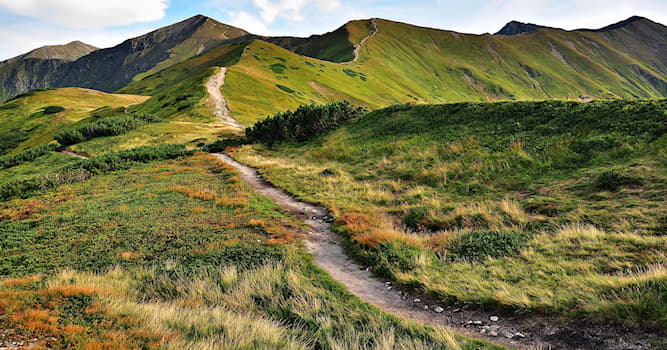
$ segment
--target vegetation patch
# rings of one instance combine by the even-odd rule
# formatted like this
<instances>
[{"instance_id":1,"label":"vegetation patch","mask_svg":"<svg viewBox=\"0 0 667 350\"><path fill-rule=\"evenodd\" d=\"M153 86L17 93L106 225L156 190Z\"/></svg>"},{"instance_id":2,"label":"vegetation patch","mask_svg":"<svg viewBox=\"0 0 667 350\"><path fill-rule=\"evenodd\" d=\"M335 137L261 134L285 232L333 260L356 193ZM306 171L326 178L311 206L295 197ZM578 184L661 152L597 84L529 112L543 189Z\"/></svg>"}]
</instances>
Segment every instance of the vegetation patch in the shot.
<instances>
[{"instance_id":1,"label":"vegetation patch","mask_svg":"<svg viewBox=\"0 0 667 350\"><path fill-rule=\"evenodd\" d=\"M496 258L514 255L524 248L529 237L524 233L513 231L493 231L487 230L485 231L476 231L460 234L451 241L449 248L456 258L472 261L482 260L489 257Z\"/></svg>"},{"instance_id":2,"label":"vegetation patch","mask_svg":"<svg viewBox=\"0 0 667 350\"><path fill-rule=\"evenodd\" d=\"M246 137L251 141L272 144L278 141L304 141L320 135L325 132L335 128L344 122L362 115L366 112L364 108L352 106L348 101L336 102L325 105L307 105L301 106L295 110L277 114L262 121L258 122L252 127L246 128Z\"/></svg>"},{"instance_id":3,"label":"vegetation patch","mask_svg":"<svg viewBox=\"0 0 667 350\"><path fill-rule=\"evenodd\" d=\"M84 125L70 129L64 130L55 135L54 139L64 146L67 146L82 142L96 137L121 135L135 129L140 126L150 123L163 122L163 120L150 115L130 115L128 116L114 117L106 118L88 125Z\"/></svg>"},{"instance_id":4,"label":"vegetation patch","mask_svg":"<svg viewBox=\"0 0 667 350\"><path fill-rule=\"evenodd\" d=\"M59 113L65 110L65 108L61 106L57 106L55 105L53 106L48 106L43 109L43 113L48 115L53 114Z\"/></svg>"},{"instance_id":5,"label":"vegetation patch","mask_svg":"<svg viewBox=\"0 0 667 350\"><path fill-rule=\"evenodd\" d=\"M276 88L277 87L281 90L288 93L293 94L297 93L298 92L286 86L278 84L276 84Z\"/></svg>"},{"instance_id":6,"label":"vegetation patch","mask_svg":"<svg viewBox=\"0 0 667 350\"><path fill-rule=\"evenodd\" d=\"M0 168L8 168L16 166L26 162L32 161L39 157L40 157L58 149L60 147L56 144L50 144L44 145L37 146L21 152L15 155L2 157L0 159Z\"/></svg>"},{"instance_id":7,"label":"vegetation patch","mask_svg":"<svg viewBox=\"0 0 667 350\"><path fill-rule=\"evenodd\" d=\"M286 71L287 67L282 63L276 63L269 66L270 70L277 74L282 74Z\"/></svg>"}]
</instances>

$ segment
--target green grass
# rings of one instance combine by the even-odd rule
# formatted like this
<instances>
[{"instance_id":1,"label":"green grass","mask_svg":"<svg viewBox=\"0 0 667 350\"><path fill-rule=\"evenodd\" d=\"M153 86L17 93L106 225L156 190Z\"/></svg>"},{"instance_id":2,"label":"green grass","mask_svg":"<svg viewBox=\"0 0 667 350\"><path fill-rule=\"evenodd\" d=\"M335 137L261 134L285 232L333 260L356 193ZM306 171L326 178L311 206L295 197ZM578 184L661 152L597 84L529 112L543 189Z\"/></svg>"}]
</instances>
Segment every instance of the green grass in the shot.
<instances>
[{"instance_id":1,"label":"green grass","mask_svg":"<svg viewBox=\"0 0 667 350\"><path fill-rule=\"evenodd\" d=\"M272 150L261 146L246 146L233 153L240 160L258 168L274 183L304 200L324 204L336 213L338 230L352 241L352 252L402 284L420 287L448 303L483 304L573 316L598 317L620 322L633 313L631 325L664 328L664 308L648 307L637 288L662 288L667 260L664 224L667 213L664 206L667 178L666 137L667 101L661 100L578 103L553 101L537 102L469 103L427 106L396 106L373 112L323 136L301 144L274 144Z\"/></svg>"},{"instance_id":2,"label":"green grass","mask_svg":"<svg viewBox=\"0 0 667 350\"><path fill-rule=\"evenodd\" d=\"M31 92L6 103L0 107L0 146L0 154L6 153L12 155L33 147L50 143L57 132L62 128L87 118L101 111L100 108L107 106L111 109L120 108L145 101L147 98L142 96L109 94L87 89L69 88ZM66 109L50 114L45 112L45 107L56 106L61 106Z\"/></svg>"},{"instance_id":3,"label":"green grass","mask_svg":"<svg viewBox=\"0 0 667 350\"><path fill-rule=\"evenodd\" d=\"M0 275L17 277L0 281L0 308L7 317L0 320L0 326L13 329L9 337L38 338L38 343L52 347L83 347L202 348L367 349L394 348L419 349L500 349L490 345L466 339L442 330L437 331L386 315L352 296L312 264L312 259L296 238L302 231L302 224L279 211L275 204L257 194L238 179L235 172L208 155L201 154L183 159L157 162L97 176L83 182L62 186L55 191L0 204Z\"/></svg>"}]
</instances>

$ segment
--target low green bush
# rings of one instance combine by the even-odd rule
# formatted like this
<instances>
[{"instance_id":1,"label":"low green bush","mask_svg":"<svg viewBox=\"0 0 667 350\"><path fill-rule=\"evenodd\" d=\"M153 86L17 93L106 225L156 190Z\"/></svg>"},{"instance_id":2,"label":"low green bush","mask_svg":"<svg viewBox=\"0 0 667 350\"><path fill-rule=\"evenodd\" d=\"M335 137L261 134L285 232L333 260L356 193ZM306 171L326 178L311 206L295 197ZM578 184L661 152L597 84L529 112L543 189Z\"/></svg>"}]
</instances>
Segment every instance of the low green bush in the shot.
<instances>
[{"instance_id":1,"label":"low green bush","mask_svg":"<svg viewBox=\"0 0 667 350\"><path fill-rule=\"evenodd\" d=\"M449 250L456 258L471 261L482 260L488 257L499 258L497 257L509 256L517 253L526 246L528 237L525 233L514 231L498 231L486 230L484 231L476 231L463 234L457 237L450 242Z\"/></svg>"},{"instance_id":2,"label":"low green bush","mask_svg":"<svg viewBox=\"0 0 667 350\"><path fill-rule=\"evenodd\" d=\"M52 173L37 176L27 179L4 183L0 183L0 200L7 200L13 198L26 198L39 192L56 188L61 185L84 181L94 175L119 170L127 169L139 163L178 158L193 153L181 145L174 145L166 144L157 146L144 146L128 150L117 152L82 160L66 166Z\"/></svg>"},{"instance_id":3,"label":"low green bush","mask_svg":"<svg viewBox=\"0 0 667 350\"><path fill-rule=\"evenodd\" d=\"M43 109L43 113L46 114L54 114L59 113L65 110L65 108L61 106L57 106L53 105L55 106L48 106Z\"/></svg>"},{"instance_id":4,"label":"low green bush","mask_svg":"<svg viewBox=\"0 0 667 350\"><path fill-rule=\"evenodd\" d=\"M55 135L55 139L62 145L66 146L82 142L96 137L121 135L148 123L162 122L163 120L150 115L129 115L131 116L111 117L86 125L81 126L71 129L61 131Z\"/></svg>"},{"instance_id":5,"label":"low green bush","mask_svg":"<svg viewBox=\"0 0 667 350\"><path fill-rule=\"evenodd\" d=\"M612 170L611 170L600 173L596 176L593 183L594 187L598 190L603 191L616 191L625 186L639 186L643 184L643 182L641 179L633 177L620 174Z\"/></svg>"},{"instance_id":6,"label":"low green bush","mask_svg":"<svg viewBox=\"0 0 667 350\"><path fill-rule=\"evenodd\" d=\"M40 145L29 149L17 154L13 156L7 156L0 158L0 168L8 168L16 166L21 164L27 162L34 160L37 158L47 154L58 149L60 147L56 144L50 144L46 145Z\"/></svg>"},{"instance_id":7,"label":"low green bush","mask_svg":"<svg viewBox=\"0 0 667 350\"><path fill-rule=\"evenodd\" d=\"M284 141L301 142L320 135L325 132L335 128L345 121L361 116L366 112L365 108L352 106L348 101L336 102L324 105L302 105L295 110L277 114L258 122L254 126L246 128L246 136L249 141L265 143L271 145L278 141Z\"/></svg>"}]
</instances>

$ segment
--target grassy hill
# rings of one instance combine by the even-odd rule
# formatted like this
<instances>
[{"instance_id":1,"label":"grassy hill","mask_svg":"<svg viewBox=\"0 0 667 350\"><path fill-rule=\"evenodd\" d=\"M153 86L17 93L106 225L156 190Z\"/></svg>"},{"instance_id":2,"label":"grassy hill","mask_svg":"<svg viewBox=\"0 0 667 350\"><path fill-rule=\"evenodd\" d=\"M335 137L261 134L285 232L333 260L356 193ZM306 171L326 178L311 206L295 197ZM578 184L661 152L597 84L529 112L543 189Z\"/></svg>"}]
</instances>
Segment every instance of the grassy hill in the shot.
<instances>
[{"instance_id":1,"label":"grassy hill","mask_svg":"<svg viewBox=\"0 0 667 350\"><path fill-rule=\"evenodd\" d=\"M351 239L353 252L380 272L449 303L476 304L605 320L665 329L666 304L664 283L667 241L665 194L667 179L667 100L577 103L553 101L535 102L471 103L416 106L395 106L373 112L333 132L301 144L279 144L270 149L260 146L247 146L233 152L238 159L257 167L275 184L308 201L324 204L335 211L339 231Z\"/></svg>"},{"instance_id":2,"label":"grassy hill","mask_svg":"<svg viewBox=\"0 0 667 350\"><path fill-rule=\"evenodd\" d=\"M26 149L51 142L55 134L64 127L89 117L93 114L105 114L114 109L144 102L148 98L143 96L110 94L88 89L72 88L30 92L0 105L0 154L15 154ZM51 106L60 108L46 109Z\"/></svg>"}]
</instances>

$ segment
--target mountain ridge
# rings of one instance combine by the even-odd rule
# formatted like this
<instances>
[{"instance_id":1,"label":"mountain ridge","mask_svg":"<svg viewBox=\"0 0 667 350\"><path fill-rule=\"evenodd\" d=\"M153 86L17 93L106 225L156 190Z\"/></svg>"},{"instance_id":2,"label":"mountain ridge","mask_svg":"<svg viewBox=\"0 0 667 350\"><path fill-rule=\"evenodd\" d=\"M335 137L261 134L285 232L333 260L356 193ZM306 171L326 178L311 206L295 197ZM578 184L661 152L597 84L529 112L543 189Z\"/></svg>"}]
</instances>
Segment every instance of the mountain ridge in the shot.
<instances>
[{"instance_id":1,"label":"mountain ridge","mask_svg":"<svg viewBox=\"0 0 667 350\"><path fill-rule=\"evenodd\" d=\"M415 62L424 63L415 69L429 71L428 76L417 78L413 75L403 75L402 79L427 79L408 83L412 85L426 83L435 86L442 84L438 75L461 72L458 79L464 79L462 86L459 81L450 86L467 91L472 87L474 92L459 94L474 99L519 98L505 91L510 84L517 84L515 74L528 75L521 84L543 90L550 84L566 87L568 91L579 90L581 94L601 97L620 96L633 97L667 95L666 27L643 17L635 16L597 30L580 30L570 31L514 21L504 35L477 35L424 27L383 19L349 21L333 31L305 38L293 37L270 37L255 35L242 29L224 24L204 15L196 15L185 20L124 41L115 47L96 50L73 61L30 59L24 60L12 71L0 64L0 76L5 83L0 89L0 99L6 99L30 89L39 88L72 86L96 89L108 92L116 91L191 58L203 55L218 47L257 40L274 44L298 55L336 63L351 64L355 57L355 50L373 31L372 21L380 22L391 31L401 30L413 33L414 37L403 37L390 47L383 47L381 51L373 50L379 40L396 40L398 33L386 33L358 48L363 60L371 58L377 63L395 60L399 71ZM547 57L558 61L549 64L553 81L539 83L545 68L536 67L536 62L515 51L500 48L509 45L519 47L534 44L543 47L538 50L549 50ZM417 100L443 102L425 91L417 94L413 88L412 98L418 96ZM510 38L529 31L532 37L525 39L536 43L523 43ZM418 51L425 55L440 57L435 61L413 56L409 51ZM617 80L614 94L609 92L608 79ZM393 59L401 51L405 51L404 62ZM465 60L479 63L464 68L460 67ZM498 73L490 75L488 65L495 66ZM564 95L545 92L543 98ZM576 77L603 74L594 79ZM476 55L468 57L468 51L477 51ZM506 50L503 55L498 56L498 50ZM480 54L486 58L482 61L477 60ZM515 66L519 60L518 70L507 65ZM572 61L582 61L573 66Z\"/></svg>"}]
</instances>

